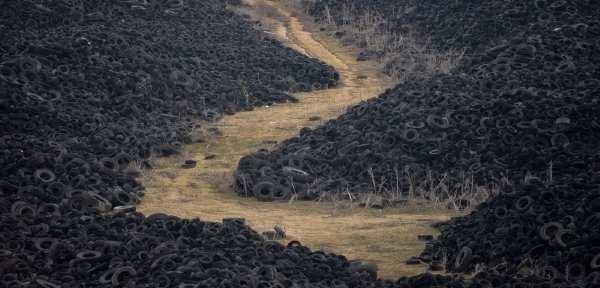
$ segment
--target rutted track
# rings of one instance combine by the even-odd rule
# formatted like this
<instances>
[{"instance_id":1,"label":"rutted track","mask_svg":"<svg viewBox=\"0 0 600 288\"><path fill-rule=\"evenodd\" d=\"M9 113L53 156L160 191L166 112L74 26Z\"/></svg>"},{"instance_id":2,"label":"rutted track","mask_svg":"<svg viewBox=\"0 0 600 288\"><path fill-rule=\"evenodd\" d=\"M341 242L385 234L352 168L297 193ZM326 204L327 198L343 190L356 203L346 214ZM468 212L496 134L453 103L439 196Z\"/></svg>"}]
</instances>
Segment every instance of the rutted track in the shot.
<instances>
[{"instance_id":1,"label":"rutted track","mask_svg":"<svg viewBox=\"0 0 600 288\"><path fill-rule=\"evenodd\" d=\"M228 116L213 125L220 130L220 134L201 143L187 146L184 156L198 160L198 166L193 169L180 169L182 157L160 159L155 168L144 176L143 183L148 190L138 210L146 214L162 212L183 217L199 217L204 220L220 220L225 217L245 217L254 229L262 231L272 228L275 223L285 226L289 236L315 249L329 249L351 258L360 258L375 261L380 267L380 276L387 277L415 274L424 271L422 266L412 267L401 265L407 258L421 251L423 245L416 240L416 234L432 233L428 224L432 221L447 219L449 215L443 215L439 212L412 212L396 210L379 211L357 208L347 203L318 203L312 202L276 203L264 203L251 199L241 198L231 191L229 183L239 158L263 148L268 149L276 142L295 136L302 127L313 127L341 114L345 108L360 101L376 96L391 84L377 69L373 63L356 61L351 51L316 31L309 23L297 18L276 3L259 0L248 2L250 11L263 12L265 7L269 9L269 13L257 13L253 15L269 23L267 32L291 48L323 61L332 66L341 74L341 85L333 89L297 94L298 103L278 104ZM314 116L321 117L319 121L309 121Z\"/></svg>"}]
</instances>

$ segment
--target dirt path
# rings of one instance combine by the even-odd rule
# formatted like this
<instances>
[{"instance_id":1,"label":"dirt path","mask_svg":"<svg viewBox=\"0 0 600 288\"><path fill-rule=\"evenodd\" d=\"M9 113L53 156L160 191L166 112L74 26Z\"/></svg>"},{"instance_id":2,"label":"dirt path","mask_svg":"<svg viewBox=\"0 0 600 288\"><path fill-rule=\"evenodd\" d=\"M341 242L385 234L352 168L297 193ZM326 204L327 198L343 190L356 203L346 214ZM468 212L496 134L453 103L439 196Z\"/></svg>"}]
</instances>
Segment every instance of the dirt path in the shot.
<instances>
[{"instance_id":1,"label":"dirt path","mask_svg":"<svg viewBox=\"0 0 600 288\"><path fill-rule=\"evenodd\" d=\"M159 160L155 168L144 175L142 182L147 188L146 195L138 209L145 214L163 212L184 217L218 221L226 217L244 217L255 230L262 231L272 229L275 224L285 226L289 237L286 241L297 239L310 247L343 254L351 259L364 259L376 262L380 269L379 275L387 279L424 272L425 266L407 266L402 264L408 257L417 254L424 246L416 240L416 235L435 233L428 225L433 221L443 220L449 217L448 213L413 209L376 210L359 208L350 203L319 203L313 202L265 203L239 197L229 187L230 179L240 157L262 148L271 148L273 141L280 141L293 136L303 127L313 127L341 114L345 108L360 101L380 94L391 83L379 73L373 63L357 62L350 49L343 47L305 22L298 19L277 4L263 0L252 0L247 12L260 19L271 34L290 47L312 57L318 58L334 67L341 74L342 84L335 89L297 94L300 103L279 104L229 116L214 124L223 133L203 143L188 145L183 155ZM183 158L192 158L198 160L198 167L191 169L180 169ZM308 121L314 115L324 119L319 121Z\"/></svg>"}]
</instances>

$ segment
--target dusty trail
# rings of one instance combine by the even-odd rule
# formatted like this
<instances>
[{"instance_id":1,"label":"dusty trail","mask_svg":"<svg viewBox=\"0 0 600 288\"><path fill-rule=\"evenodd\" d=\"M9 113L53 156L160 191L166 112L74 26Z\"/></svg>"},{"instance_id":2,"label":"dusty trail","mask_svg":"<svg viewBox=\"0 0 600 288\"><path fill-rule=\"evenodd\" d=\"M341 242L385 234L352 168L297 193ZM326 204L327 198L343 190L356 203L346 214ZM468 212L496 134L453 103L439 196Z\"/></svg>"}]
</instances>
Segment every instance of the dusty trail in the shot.
<instances>
[{"instance_id":1,"label":"dusty trail","mask_svg":"<svg viewBox=\"0 0 600 288\"><path fill-rule=\"evenodd\" d=\"M391 83L377 71L373 63L356 61L351 50L340 45L320 32L309 23L294 16L279 4L263 0L248 0L247 12L260 19L268 34L273 35L289 47L312 57L318 58L332 66L341 74L342 84L333 89L295 94L300 103L279 104L225 117L212 125L222 132L220 136L209 138L206 142L189 145L181 156L157 160L155 168L144 175L141 181L147 188L146 195L137 209L146 214L161 212L189 218L198 217L202 219L219 221L226 217L244 217L255 230L262 231L272 229L275 224L283 225L288 232L288 240L297 239L314 249L320 249L343 254L352 259L360 258L373 261L379 265L381 277L390 278L424 272L424 266L407 266L402 264L408 257L417 254L424 246L416 240L416 235L434 233L428 225L433 221L448 219L449 213L410 209L388 209L381 211L359 208L350 203L319 203L313 202L265 203L239 197L228 186L233 172L240 157L262 148L271 148L273 141L280 141L293 136L303 127L313 127L341 114L345 108L360 101L380 94ZM193 169L180 169L181 161L188 158L198 159L198 166ZM308 121L314 115L324 119L319 121ZM211 155L215 157L208 160L204 159Z\"/></svg>"}]
</instances>

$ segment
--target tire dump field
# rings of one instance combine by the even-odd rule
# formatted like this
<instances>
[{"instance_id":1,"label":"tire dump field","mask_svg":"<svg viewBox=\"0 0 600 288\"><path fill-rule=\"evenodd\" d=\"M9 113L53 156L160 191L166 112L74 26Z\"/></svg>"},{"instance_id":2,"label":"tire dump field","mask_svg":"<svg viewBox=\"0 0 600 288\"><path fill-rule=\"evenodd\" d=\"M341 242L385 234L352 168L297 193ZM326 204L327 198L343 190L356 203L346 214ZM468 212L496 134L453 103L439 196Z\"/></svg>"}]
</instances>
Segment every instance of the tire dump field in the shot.
<instances>
[{"instance_id":1,"label":"tire dump field","mask_svg":"<svg viewBox=\"0 0 600 288\"><path fill-rule=\"evenodd\" d=\"M256 30L251 22L226 8L242 4L238 1L198 0L158 1L154 0L0 1L0 262L0 287L176 287L180 288L225 287L600 287L600 274L600 5L592 0L479 1L409 1L327 0L306 2L309 13L321 22L343 22L347 15L375 11L387 20L385 29L415 31L439 50L464 49L464 57L452 71L406 81L354 106L335 119L300 130L299 134L275 146L241 158L232 180L235 193L262 201L352 198L374 193L392 203L420 191L430 191L429 198L451 199L455 206L472 206L470 194L489 190L490 199L472 208L471 214L436 225L440 232L412 262L428 264L433 271L443 266L449 275L423 274L391 280L379 279L374 266L337 254L312 250L295 240L285 244L265 239L241 218L231 217L216 222L136 212L136 206L144 201L145 188L135 179L153 167L153 157L178 154L193 141L192 132L233 114L240 115L258 107L299 101L292 94L341 86L340 78L360 78L353 69L330 66L290 48ZM369 55L383 55L390 51L363 51ZM362 97L348 97L346 105Z\"/></svg>"},{"instance_id":2,"label":"tire dump field","mask_svg":"<svg viewBox=\"0 0 600 288\"><path fill-rule=\"evenodd\" d=\"M436 49L464 49L465 55L459 66L451 72L400 84L378 97L352 107L346 114L315 129L306 129L272 151L256 153L241 159L236 176L236 188L239 194L252 194L263 200L286 195L315 200L324 193L346 195L369 193L375 185L383 193L407 195L420 188L431 191L430 187L417 186L442 183L443 189L433 189L442 197L456 197L459 205L468 205L468 199L460 200L473 185L495 190L490 200L476 207L472 214L440 225L442 236L430 243L418 260L433 263L443 263L450 272L480 272L472 280L474 287L499 287L506 284L525 285L536 283L550 287L561 285L583 285L578 287L598 286L600 252L598 218L600 150L599 144L600 32L600 6L590 1L485 1L481 3L458 1L447 3L428 1L399 3L378 1L316 1L308 10L322 22L331 21L344 22L348 15L376 11L388 20L384 29L398 30L409 29L430 37ZM387 51L364 51L370 55L382 55Z\"/></svg>"}]
</instances>

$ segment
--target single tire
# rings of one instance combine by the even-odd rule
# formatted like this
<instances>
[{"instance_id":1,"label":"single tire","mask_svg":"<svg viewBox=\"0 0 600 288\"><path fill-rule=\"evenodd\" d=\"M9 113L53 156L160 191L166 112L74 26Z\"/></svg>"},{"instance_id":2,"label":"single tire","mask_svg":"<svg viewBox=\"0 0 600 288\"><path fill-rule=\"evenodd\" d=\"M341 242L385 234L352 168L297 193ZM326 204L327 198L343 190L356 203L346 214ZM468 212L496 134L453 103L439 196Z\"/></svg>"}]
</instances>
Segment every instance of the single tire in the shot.
<instances>
[{"instance_id":1,"label":"single tire","mask_svg":"<svg viewBox=\"0 0 600 288\"><path fill-rule=\"evenodd\" d=\"M196 167L197 165L197 161L192 159L187 159L189 160L185 160L181 167L184 169L191 169Z\"/></svg>"},{"instance_id":2,"label":"single tire","mask_svg":"<svg viewBox=\"0 0 600 288\"><path fill-rule=\"evenodd\" d=\"M498 219L503 219L509 216L510 214L510 212L506 207L502 206L496 206L494 210L494 216Z\"/></svg>"},{"instance_id":3,"label":"single tire","mask_svg":"<svg viewBox=\"0 0 600 288\"><path fill-rule=\"evenodd\" d=\"M132 162L133 158L131 155L125 152L120 152L113 158L114 160L119 166L122 169L126 168L129 164L130 163Z\"/></svg>"},{"instance_id":4,"label":"single tire","mask_svg":"<svg viewBox=\"0 0 600 288\"><path fill-rule=\"evenodd\" d=\"M107 172L114 172L118 171L119 167L118 163L113 159L111 158L103 158L98 161L98 162L102 170L106 171Z\"/></svg>"},{"instance_id":5,"label":"single tire","mask_svg":"<svg viewBox=\"0 0 600 288\"><path fill-rule=\"evenodd\" d=\"M414 129L410 128L412 129L407 129L403 131L402 136L403 139L408 142L414 142L418 140L419 138L419 132L415 129Z\"/></svg>"},{"instance_id":6,"label":"single tire","mask_svg":"<svg viewBox=\"0 0 600 288\"><path fill-rule=\"evenodd\" d=\"M566 229L561 229L556 233L555 237L556 241L560 246L564 248L568 248L572 247L576 245L580 238L576 233L570 230Z\"/></svg>"},{"instance_id":7,"label":"single tire","mask_svg":"<svg viewBox=\"0 0 600 288\"><path fill-rule=\"evenodd\" d=\"M259 201L270 202L274 200L275 192L277 189L277 185L271 182L264 181L258 183L254 186L253 191L254 195Z\"/></svg>"},{"instance_id":8,"label":"single tire","mask_svg":"<svg viewBox=\"0 0 600 288\"><path fill-rule=\"evenodd\" d=\"M124 287L128 285L128 283L131 283L135 277L137 273L135 269L134 268L129 266L124 266L126 267L121 267L115 270L111 277L111 282L114 288L115 287Z\"/></svg>"},{"instance_id":9,"label":"single tire","mask_svg":"<svg viewBox=\"0 0 600 288\"><path fill-rule=\"evenodd\" d=\"M103 257L103 253L99 251L91 250L85 250L81 251L76 254L76 258L81 261L86 261L93 262L102 258Z\"/></svg>"},{"instance_id":10,"label":"single tire","mask_svg":"<svg viewBox=\"0 0 600 288\"><path fill-rule=\"evenodd\" d=\"M50 238L39 238L34 241L34 245L37 250L44 252L48 252L56 245L57 241L56 239Z\"/></svg>"},{"instance_id":11,"label":"single tire","mask_svg":"<svg viewBox=\"0 0 600 288\"><path fill-rule=\"evenodd\" d=\"M18 201L12 204L11 208L12 216L16 219L27 220L31 220L35 218L36 216L36 210L34 206L26 203L22 201Z\"/></svg>"},{"instance_id":12,"label":"single tire","mask_svg":"<svg viewBox=\"0 0 600 288\"><path fill-rule=\"evenodd\" d=\"M558 232L564 229L562 224L558 222L549 222L547 223L546 223L541 227L539 231L540 235L541 238L547 241L551 241L555 237Z\"/></svg>"},{"instance_id":13,"label":"single tire","mask_svg":"<svg viewBox=\"0 0 600 288\"><path fill-rule=\"evenodd\" d=\"M516 210L523 212L529 209L533 203L534 201L532 197L526 195L521 197L516 201L515 206Z\"/></svg>"},{"instance_id":14,"label":"single tire","mask_svg":"<svg viewBox=\"0 0 600 288\"><path fill-rule=\"evenodd\" d=\"M273 199L273 200L277 201L281 201L289 199L291 192L289 188L283 185L276 185L276 189L274 190Z\"/></svg>"},{"instance_id":15,"label":"single tire","mask_svg":"<svg viewBox=\"0 0 600 288\"><path fill-rule=\"evenodd\" d=\"M114 206L123 206L134 205L136 202L133 196L128 193L120 189L118 190L113 191L112 197L111 201L117 205Z\"/></svg>"},{"instance_id":16,"label":"single tire","mask_svg":"<svg viewBox=\"0 0 600 288\"><path fill-rule=\"evenodd\" d=\"M34 173L35 178L40 181L44 183L50 183L56 180L56 176L54 172L48 169L44 169L37 169Z\"/></svg>"},{"instance_id":17,"label":"single tire","mask_svg":"<svg viewBox=\"0 0 600 288\"><path fill-rule=\"evenodd\" d=\"M473 257L473 252L471 248L466 246L464 246L459 252L455 259L454 264L454 268L458 271L463 271L467 269L467 268L470 264Z\"/></svg>"}]
</instances>

